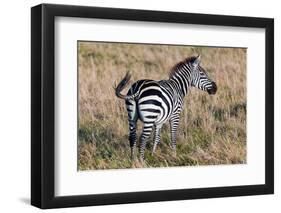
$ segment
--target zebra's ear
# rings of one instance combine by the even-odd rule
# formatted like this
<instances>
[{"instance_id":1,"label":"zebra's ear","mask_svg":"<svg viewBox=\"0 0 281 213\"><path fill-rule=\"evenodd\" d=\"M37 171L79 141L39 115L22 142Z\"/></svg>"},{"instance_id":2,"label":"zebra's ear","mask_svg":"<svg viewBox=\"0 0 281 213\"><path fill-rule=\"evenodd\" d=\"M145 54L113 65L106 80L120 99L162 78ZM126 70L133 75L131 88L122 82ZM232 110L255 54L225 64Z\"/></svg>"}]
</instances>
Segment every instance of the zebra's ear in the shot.
<instances>
[{"instance_id":1,"label":"zebra's ear","mask_svg":"<svg viewBox=\"0 0 281 213\"><path fill-rule=\"evenodd\" d=\"M201 59L201 55L199 54L196 58L193 63L194 66L198 66L200 63Z\"/></svg>"}]
</instances>

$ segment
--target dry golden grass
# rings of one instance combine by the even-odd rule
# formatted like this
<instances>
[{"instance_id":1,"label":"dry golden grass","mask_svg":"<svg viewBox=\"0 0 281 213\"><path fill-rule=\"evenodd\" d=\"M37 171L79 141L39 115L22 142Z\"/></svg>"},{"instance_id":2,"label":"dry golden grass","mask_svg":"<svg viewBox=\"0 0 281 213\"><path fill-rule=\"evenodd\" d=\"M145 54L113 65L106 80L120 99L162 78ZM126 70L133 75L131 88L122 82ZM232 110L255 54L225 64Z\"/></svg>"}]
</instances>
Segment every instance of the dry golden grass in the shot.
<instances>
[{"instance_id":1,"label":"dry golden grass","mask_svg":"<svg viewBox=\"0 0 281 213\"><path fill-rule=\"evenodd\" d=\"M112 86L119 82L126 72L130 69L133 81L146 78L156 80L167 79L169 71L174 64L189 56L201 54L201 65L212 79L217 82L218 90L216 95L211 96L202 91L192 88L185 99L185 106L181 118L177 140L177 157L173 156L169 146L170 136L168 124L164 125L161 135L161 143L158 147L155 155L151 156L152 140L148 142L145 154L146 162L145 167L156 167L224 164L240 164L246 162L246 49L238 48L218 48L164 45L144 45L111 43L79 42L78 47L79 79L79 127L78 160L79 170L124 168L141 167L139 163L130 161L130 151L128 137L128 131L127 114L124 101L116 97ZM138 122L138 133L140 133L141 122Z\"/></svg>"}]
</instances>

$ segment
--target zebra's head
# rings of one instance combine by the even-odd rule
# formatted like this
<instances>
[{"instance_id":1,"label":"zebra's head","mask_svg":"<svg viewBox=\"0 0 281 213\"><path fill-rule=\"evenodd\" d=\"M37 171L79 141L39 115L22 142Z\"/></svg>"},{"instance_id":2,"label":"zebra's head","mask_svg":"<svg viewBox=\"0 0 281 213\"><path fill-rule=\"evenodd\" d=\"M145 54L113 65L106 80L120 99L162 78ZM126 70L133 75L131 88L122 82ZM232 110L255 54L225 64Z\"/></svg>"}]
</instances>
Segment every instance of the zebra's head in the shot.
<instances>
[{"instance_id":1,"label":"zebra's head","mask_svg":"<svg viewBox=\"0 0 281 213\"><path fill-rule=\"evenodd\" d=\"M207 93L210 94L215 94L217 90L217 86L215 82L209 78L205 71L200 65L200 55L196 56L198 57L192 57L192 58L189 62L189 66L190 66L192 71L191 74L192 79L191 84L191 86L195 87L201 90L209 92Z\"/></svg>"}]
</instances>

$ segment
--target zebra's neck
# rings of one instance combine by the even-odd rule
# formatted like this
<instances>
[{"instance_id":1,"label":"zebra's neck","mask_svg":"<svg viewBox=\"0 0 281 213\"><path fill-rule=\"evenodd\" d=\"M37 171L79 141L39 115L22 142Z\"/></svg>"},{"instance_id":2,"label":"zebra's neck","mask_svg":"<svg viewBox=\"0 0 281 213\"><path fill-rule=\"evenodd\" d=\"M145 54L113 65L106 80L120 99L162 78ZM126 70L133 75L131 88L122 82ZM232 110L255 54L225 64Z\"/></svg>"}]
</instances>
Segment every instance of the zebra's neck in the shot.
<instances>
[{"instance_id":1,"label":"zebra's neck","mask_svg":"<svg viewBox=\"0 0 281 213\"><path fill-rule=\"evenodd\" d=\"M177 71L172 74L174 75L171 75L169 80L173 81L178 90L182 97L183 97L187 94L188 90L188 88L191 84L191 81L189 77L186 72L178 70Z\"/></svg>"}]
</instances>

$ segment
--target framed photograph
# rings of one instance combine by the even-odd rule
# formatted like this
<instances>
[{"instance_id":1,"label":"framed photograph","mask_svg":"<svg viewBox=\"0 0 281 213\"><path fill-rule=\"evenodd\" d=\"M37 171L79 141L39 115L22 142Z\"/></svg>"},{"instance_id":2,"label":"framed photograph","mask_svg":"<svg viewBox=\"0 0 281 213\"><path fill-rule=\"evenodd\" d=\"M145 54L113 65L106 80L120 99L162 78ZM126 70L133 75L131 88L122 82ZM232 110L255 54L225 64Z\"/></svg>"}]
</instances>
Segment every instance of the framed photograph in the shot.
<instances>
[{"instance_id":1,"label":"framed photograph","mask_svg":"<svg viewBox=\"0 0 281 213\"><path fill-rule=\"evenodd\" d=\"M43 4L31 8L31 91L32 128L31 147L31 204L40 208L51 208L98 205L145 202L267 194L273 194L274 188L274 20L269 18L246 17L108 8Z\"/></svg>"}]
</instances>

